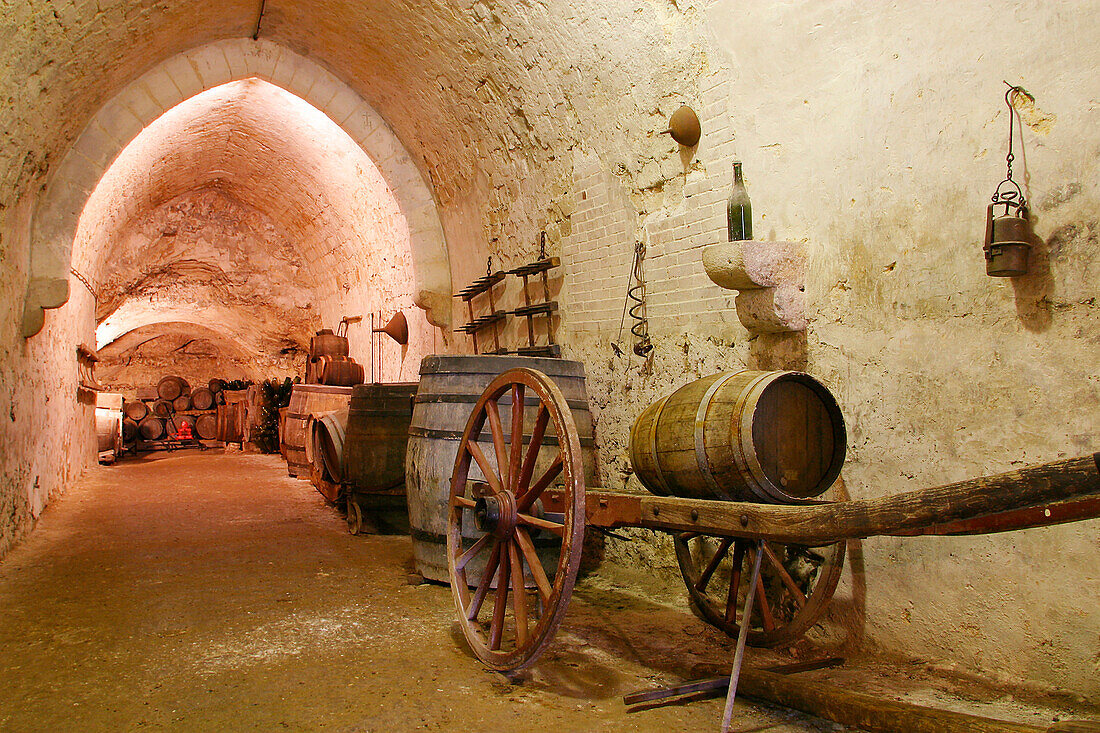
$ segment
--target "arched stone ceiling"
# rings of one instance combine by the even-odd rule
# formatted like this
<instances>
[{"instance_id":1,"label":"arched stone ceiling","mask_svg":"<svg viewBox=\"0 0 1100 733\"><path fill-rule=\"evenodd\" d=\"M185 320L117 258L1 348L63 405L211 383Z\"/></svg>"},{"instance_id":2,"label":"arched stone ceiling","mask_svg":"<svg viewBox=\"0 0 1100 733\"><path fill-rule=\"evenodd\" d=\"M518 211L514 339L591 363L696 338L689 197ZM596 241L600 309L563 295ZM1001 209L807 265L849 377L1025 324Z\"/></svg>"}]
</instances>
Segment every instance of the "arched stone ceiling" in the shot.
<instances>
[{"instance_id":1,"label":"arched stone ceiling","mask_svg":"<svg viewBox=\"0 0 1100 733\"><path fill-rule=\"evenodd\" d=\"M384 179L366 154L324 114L288 92L256 79L226 84L189 99L158 118L127 147L99 182L82 215L72 263L96 285L116 282L123 286L151 260L163 266L145 238L128 236L150 212L191 191L212 187L267 217L282 237L269 253L275 261L265 269L273 279L272 290L279 288L280 271L290 267L289 278L324 292L347 287L383 267L409 264L407 225ZM258 253L226 252L227 261ZM406 290L411 287L407 279L391 285ZM299 252L300 258L284 250L287 243ZM174 232L160 232L162 239L174 236Z\"/></svg>"},{"instance_id":2,"label":"arched stone ceiling","mask_svg":"<svg viewBox=\"0 0 1100 733\"><path fill-rule=\"evenodd\" d=\"M190 352L196 348L201 354L191 354L192 360L216 366L216 371L208 375L226 378L261 379L268 376L261 367L270 367L273 362L259 363L250 345L240 342L236 336L223 328L211 328L193 323L167 321L142 325L122 335L98 351L101 361L97 369L97 376L106 384L116 384L138 374L141 382L132 386L144 386L155 382L163 373L155 369L157 363L163 363L170 369L178 364L178 359L171 352Z\"/></svg>"},{"instance_id":3,"label":"arched stone ceiling","mask_svg":"<svg viewBox=\"0 0 1100 733\"><path fill-rule=\"evenodd\" d=\"M452 278L460 283L479 273L485 250L508 257L520 249L533 250L536 229L560 218L573 150L583 140L598 140L599 154L627 174L638 172L658 155L654 141L672 108L697 96L697 76L706 66L696 7L638 0L634 2L507 3L479 2L458 4L405 0L313 3L300 0L269 1L259 36L328 68L377 109L411 154L439 200L450 246L463 254L452 266ZM31 125L20 119L12 125L13 159L23 158L20 150L48 151L45 157L30 156L6 175L20 193L47 175L87 122L112 94L161 60L219 39L244 39L252 34L258 3L193 1L168 5L147 1L68 6L54 14L52 6L19 6L8 21L27 38L4 59L33 70L30 79L0 89L15 99L14 108L33 110ZM48 49L72 48L71 58L52 64Z\"/></svg>"}]
</instances>

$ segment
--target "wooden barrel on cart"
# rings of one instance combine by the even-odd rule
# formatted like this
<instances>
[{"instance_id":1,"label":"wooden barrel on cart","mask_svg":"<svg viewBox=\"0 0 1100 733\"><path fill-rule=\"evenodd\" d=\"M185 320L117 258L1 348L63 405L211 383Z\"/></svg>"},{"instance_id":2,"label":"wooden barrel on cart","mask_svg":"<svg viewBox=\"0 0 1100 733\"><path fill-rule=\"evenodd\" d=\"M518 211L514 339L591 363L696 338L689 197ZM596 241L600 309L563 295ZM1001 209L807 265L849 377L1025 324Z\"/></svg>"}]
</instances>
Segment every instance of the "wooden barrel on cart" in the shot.
<instances>
[{"instance_id":1,"label":"wooden barrel on cart","mask_svg":"<svg viewBox=\"0 0 1100 733\"><path fill-rule=\"evenodd\" d=\"M348 408L312 414L307 423L309 434L307 441L307 460L321 470L323 476L327 481L338 484L344 480L343 459L346 426L348 421Z\"/></svg>"},{"instance_id":2,"label":"wooden barrel on cart","mask_svg":"<svg viewBox=\"0 0 1100 733\"><path fill-rule=\"evenodd\" d=\"M124 405L123 410L125 417L136 423L141 421L149 412L148 406L144 402L138 401L127 401Z\"/></svg>"},{"instance_id":3,"label":"wooden barrel on cart","mask_svg":"<svg viewBox=\"0 0 1100 733\"><path fill-rule=\"evenodd\" d=\"M636 475L650 493L688 498L795 504L810 502L825 492L838 477L845 457L846 435L842 413L828 389L807 373L783 371L742 371L721 373L692 382L645 409L632 426L630 441L631 460Z\"/></svg>"},{"instance_id":4,"label":"wooden barrel on cart","mask_svg":"<svg viewBox=\"0 0 1100 733\"><path fill-rule=\"evenodd\" d=\"M406 490L408 501L410 528L417 571L430 580L449 582L445 530L451 476L463 431L475 404L488 384L501 373L511 368L526 367L543 372L554 381L566 397L580 436L587 486L597 485L592 419L588 404L583 363L542 357L458 355L454 356L428 356L421 362L421 378L414 402L405 465ZM558 450L558 442L551 429L545 438L535 470L537 475L544 470ZM543 549L557 547L558 538L538 538L535 543L551 571L556 564L557 554ZM510 434L510 395L504 395L498 402L506 436ZM485 559L477 559L467 569L467 578L476 583L483 569ZM487 425L478 441L488 456L494 454ZM471 525L468 529L464 523L463 535L472 541L481 534ZM477 480L482 474L471 468L470 480ZM525 440L530 440L530 426L524 429ZM533 410L528 409L528 421L534 422ZM528 403L534 404L535 397L528 395Z\"/></svg>"},{"instance_id":5,"label":"wooden barrel on cart","mask_svg":"<svg viewBox=\"0 0 1100 733\"><path fill-rule=\"evenodd\" d=\"M413 400L418 388L417 383L360 384L354 388L345 429L341 467L343 479L348 486L349 499L357 504L362 522L384 532L408 533L410 527L405 485L406 455L413 409Z\"/></svg>"},{"instance_id":6,"label":"wooden barrel on cart","mask_svg":"<svg viewBox=\"0 0 1100 733\"><path fill-rule=\"evenodd\" d=\"M165 422L163 418L150 414L138 424L138 430L140 438L147 441L160 440L165 434Z\"/></svg>"},{"instance_id":7,"label":"wooden barrel on cart","mask_svg":"<svg viewBox=\"0 0 1100 733\"><path fill-rule=\"evenodd\" d=\"M184 394L190 394L190 384L180 376L170 375L162 378L157 385L157 391L159 398L170 402Z\"/></svg>"},{"instance_id":8,"label":"wooden barrel on cart","mask_svg":"<svg viewBox=\"0 0 1100 733\"><path fill-rule=\"evenodd\" d=\"M418 389L417 383L393 383L389 384L368 384L355 387L349 407L342 454L342 477L360 492L383 492L398 489L405 483L406 453L413 410L413 400Z\"/></svg>"},{"instance_id":9,"label":"wooden barrel on cart","mask_svg":"<svg viewBox=\"0 0 1100 733\"><path fill-rule=\"evenodd\" d=\"M280 450L286 457L289 476L310 480L310 468L306 456L307 423L311 414L326 412L347 407L350 402L352 391L351 387L330 386L310 384L295 384L292 389L290 401L288 406Z\"/></svg>"}]
</instances>

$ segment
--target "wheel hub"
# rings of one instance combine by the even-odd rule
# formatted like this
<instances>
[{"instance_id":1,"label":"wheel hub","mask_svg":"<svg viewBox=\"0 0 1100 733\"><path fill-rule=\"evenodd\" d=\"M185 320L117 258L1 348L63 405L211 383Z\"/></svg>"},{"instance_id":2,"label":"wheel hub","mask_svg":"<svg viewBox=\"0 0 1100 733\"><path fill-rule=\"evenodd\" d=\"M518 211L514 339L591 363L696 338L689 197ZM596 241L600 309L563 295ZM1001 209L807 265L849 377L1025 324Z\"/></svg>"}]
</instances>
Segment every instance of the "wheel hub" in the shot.
<instances>
[{"instance_id":1,"label":"wheel hub","mask_svg":"<svg viewBox=\"0 0 1100 733\"><path fill-rule=\"evenodd\" d=\"M502 538L510 536L515 528L518 517L518 512L514 496L510 491L504 491L498 494L480 497L475 500L475 505L473 512L476 527L481 531L491 533L496 536Z\"/></svg>"}]
</instances>

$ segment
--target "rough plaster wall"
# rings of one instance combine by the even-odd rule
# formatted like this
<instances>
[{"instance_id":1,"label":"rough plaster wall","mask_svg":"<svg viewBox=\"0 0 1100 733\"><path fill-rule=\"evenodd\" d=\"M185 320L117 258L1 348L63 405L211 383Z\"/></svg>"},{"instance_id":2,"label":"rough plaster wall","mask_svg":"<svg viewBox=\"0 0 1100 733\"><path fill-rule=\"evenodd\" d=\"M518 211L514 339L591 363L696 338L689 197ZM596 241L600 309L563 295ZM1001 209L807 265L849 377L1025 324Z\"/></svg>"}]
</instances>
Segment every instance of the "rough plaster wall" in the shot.
<instances>
[{"instance_id":1,"label":"rough plaster wall","mask_svg":"<svg viewBox=\"0 0 1100 733\"><path fill-rule=\"evenodd\" d=\"M73 293L66 307L50 313L40 339L27 343L18 335L18 315L22 298L16 293L25 281L26 260L18 255L26 243L30 206L26 203L0 212L0 397L0 558L31 527L49 500L59 494L95 459L94 404L85 397L78 401L76 343L92 344L95 338L91 328L94 299L74 278L70 284Z\"/></svg>"},{"instance_id":2,"label":"rough plaster wall","mask_svg":"<svg viewBox=\"0 0 1100 733\"><path fill-rule=\"evenodd\" d=\"M714 48L697 103L704 133L694 161L666 186L662 203L652 206L654 187L621 171L603 149L575 159L571 234L561 242L567 269L565 328L573 356L585 360L610 487L636 486L626 470L625 443L630 423L646 404L698 376L728 368L807 368L835 391L849 424L847 483L854 496L881 496L1100 449L1100 381L1095 374L1100 332L1096 302L1100 272L1097 106L1098 16L1065 7L1020 2L1010 10L1010 31L991 35L983 29L1004 27L1002 9L975 5L944 7L793 3L745 7L722 1L706 10ZM864 573L842 588L837 606L853 635L882 650L1013 683L1059 688L1093 699L1100 693L1100 586L1097 521L986 538L874 539L862 543ZM747 337L699 266L700 248L724 237L723 202L734 158L745 162L758 237L806 241L810 256L807 335ZM980 249L985 205L1003 170L1007 123L1003 77L1022 84L1038 96L1038 109L1025 112L1027 156L1037 233L1043 238L1028 276L1013 280L987 278ZM646 240L650 328L657 346L651 368L613 355L634 238ZM671 566L666 543L610 546L609 558ZM1066 38L1083 52L1069 61L1059 50Z\"/></svg>"}]
</instances>

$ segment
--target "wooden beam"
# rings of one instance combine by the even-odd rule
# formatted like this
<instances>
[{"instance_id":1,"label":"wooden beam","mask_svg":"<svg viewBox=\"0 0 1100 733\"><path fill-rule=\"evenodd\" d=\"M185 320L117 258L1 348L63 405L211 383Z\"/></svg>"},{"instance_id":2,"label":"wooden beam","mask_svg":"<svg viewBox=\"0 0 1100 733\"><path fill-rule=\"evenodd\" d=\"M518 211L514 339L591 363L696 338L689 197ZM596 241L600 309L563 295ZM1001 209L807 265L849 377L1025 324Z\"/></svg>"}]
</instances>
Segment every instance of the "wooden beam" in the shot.
<instances>
[{"instance_id":1,"label":"wooden beam","mask_svg":"<svg viewBox=\"0 0 1100 733\"><path fill-rule=\"evenodd\" d=\"M670 531L688 531L810 545L831 543L838 540L904 533L911 530L1100 493L1100 454L1034 466L993 476L970 479L943 486L904 493L889 497L814 505L776 505L715 501L688 500L672 497L641 496L639 526ZM592 497L616 499L630 495L601 493ZM612 527L634 524L631 517L624 517Z\"/></svg>"},{"instance_id":2,"label":"wooden beam","mask_svg":"<svg viewBox=\"0 0 1100 733\"><path fill-rule=\"evenodd\" d=\"M747 697L764 700L863 730L884 733L903 731L907 733L1044 733L1046 728L1003 721L892 700L852 691L848 688L821 682L811 682L801 677L793 678L761 670L743 670L738 692Z\"/></svg>"}]
</instances>

